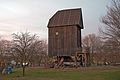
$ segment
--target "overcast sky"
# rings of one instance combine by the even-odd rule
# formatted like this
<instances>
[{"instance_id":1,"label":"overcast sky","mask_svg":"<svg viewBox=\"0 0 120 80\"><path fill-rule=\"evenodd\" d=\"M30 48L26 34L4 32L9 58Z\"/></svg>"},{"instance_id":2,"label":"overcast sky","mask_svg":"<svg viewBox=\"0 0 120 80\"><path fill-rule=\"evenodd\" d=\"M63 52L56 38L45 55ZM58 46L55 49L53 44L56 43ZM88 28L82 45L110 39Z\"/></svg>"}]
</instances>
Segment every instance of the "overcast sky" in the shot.
<instances>
[{"instance_id":1,"label":"overcast sky","mask_svg":"<svg viewBox=\"0 0 120 80\"><path fill-rule=\"evenodd\" d=\"M85 28L82 31L82 36L84 36L90 33L96 33L98 32L98 28L101 25L99 20L101 16L105 15L106 11L106 5L109 5L111 0L0 0L0 36L2 36L2 38L9 39L11 38L11 34L13 33L20 32L26 32L26 31L38 34L39 37L40 35L40 38L47 39L47 27L48 21L56 11L64 9L77 8L82 8L83 18L84 23L83 23Z\"/></svg>"}]
</instances>

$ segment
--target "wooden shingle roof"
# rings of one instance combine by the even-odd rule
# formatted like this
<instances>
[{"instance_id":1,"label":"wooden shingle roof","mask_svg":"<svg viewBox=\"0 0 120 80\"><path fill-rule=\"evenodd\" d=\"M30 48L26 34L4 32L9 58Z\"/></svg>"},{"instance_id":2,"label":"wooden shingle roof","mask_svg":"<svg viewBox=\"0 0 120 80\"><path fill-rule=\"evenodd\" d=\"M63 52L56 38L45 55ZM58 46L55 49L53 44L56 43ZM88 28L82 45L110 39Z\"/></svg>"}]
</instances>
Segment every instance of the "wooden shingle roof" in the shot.
<instances>
[{"instance_id":1,"label":"wooden shingle roof","mask_svg":"<svg viewBox=\"0 0 120 80\"><path fill-rule=\"evenodd\" d=\"M73 9L61 10L57 11L50 19L48 24L48 28L52 27L56 27L69 26L75 25L81 27L82 30L83 28L83 23L82 16L82 12L81 8L76 8L78 9Z\"/></svg>"}]
</instances>

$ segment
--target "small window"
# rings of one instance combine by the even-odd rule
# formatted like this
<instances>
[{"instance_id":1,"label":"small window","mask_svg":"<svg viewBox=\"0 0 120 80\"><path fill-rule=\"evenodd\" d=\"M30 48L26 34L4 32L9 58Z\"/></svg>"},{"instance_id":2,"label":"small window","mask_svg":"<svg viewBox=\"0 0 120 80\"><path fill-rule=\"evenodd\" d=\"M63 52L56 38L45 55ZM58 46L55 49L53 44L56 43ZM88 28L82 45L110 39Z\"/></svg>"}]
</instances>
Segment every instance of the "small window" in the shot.
<instances>
[{"instance_id":1,"label":"small window","mask_svg":"<svg viewBox=\"0 0 120 80\"><path fill-rule=\"evenodd\" d=\"M58 32L55 33L57 37L58 33Z\"/></svg>"}]
</instances>

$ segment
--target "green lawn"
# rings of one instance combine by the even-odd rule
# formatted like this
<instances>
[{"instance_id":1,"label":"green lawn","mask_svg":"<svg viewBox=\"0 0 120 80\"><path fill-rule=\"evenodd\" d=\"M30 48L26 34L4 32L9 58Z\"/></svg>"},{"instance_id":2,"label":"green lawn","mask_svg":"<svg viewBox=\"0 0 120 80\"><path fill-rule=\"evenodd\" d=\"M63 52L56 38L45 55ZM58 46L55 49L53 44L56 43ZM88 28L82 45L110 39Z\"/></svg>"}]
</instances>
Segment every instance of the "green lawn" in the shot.
<instances>
[{"instance_id":1,"label":"green lawn","mask_svg":"<svg viewBox=\"0 0 120 80\"><path fill-rule=\"evenodd\" d=\"M72 69L49 69L33 68L28 68L26 69L26 73L25 77L22 77L22 69L18 68L20 69L15 69L13 73L8 75L0 75L0 80L2 79L3 80L120 80L120 67L112 67L108 66L110 67L90 67L86 68Z\"/></svg>"}]
</instances>

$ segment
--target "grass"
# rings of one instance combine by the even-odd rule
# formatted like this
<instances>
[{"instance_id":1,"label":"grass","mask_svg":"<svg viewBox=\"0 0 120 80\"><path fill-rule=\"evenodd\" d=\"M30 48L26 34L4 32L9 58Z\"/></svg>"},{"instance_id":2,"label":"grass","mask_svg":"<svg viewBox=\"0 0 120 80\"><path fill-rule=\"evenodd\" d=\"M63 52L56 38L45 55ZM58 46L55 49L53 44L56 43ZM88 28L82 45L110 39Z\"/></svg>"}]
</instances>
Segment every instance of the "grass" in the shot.
<instances>
[{"instance_id":1,"label":"grass","mask_svg":"<svg viewBox=\"0 0 120 80\"><path fill-rule=\"evenodd\" d=\"M26 69L26 73L25 77L22 77L22 69L18 68L20 69L15 69L13 73L8 75L0 75L2 80L120 80L120 67L112 67L108 66L110 67L90 67L86 68L72 69L49 69L33 68L28 68Z\"/></svg>"}]
</instances>

